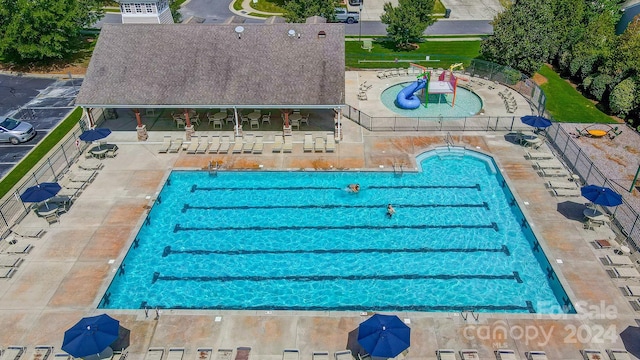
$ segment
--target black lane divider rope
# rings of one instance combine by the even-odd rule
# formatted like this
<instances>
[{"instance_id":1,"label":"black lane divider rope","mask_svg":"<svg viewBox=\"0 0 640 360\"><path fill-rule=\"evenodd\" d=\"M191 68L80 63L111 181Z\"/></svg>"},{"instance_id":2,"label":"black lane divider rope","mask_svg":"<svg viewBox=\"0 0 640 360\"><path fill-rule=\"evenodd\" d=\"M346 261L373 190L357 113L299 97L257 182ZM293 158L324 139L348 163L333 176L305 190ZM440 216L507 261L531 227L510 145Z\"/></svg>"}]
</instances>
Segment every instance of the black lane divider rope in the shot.
<instances>
[{"instance_id":1,"label":"black lane divider rope","mask_svg":"<svg viewBox=\"0 0 640 360\"><path fill-rule=\"evenodd\" d=\"M180 212L184 213L189 210L238 210L261 209L335 209L342 208L346 209L369 208L379 208L386 205L375 204L371 205L338 205L334 204L320 205L275 205L253 206L249 205L235 206L197 206L185 204ZM489 207L487 202L483 202L482 204L393 204L395 209L404 208L438 208L442 207L457 208L484 208L489 211Z\"/></svg>"},{"instance_id":2,"label":"black lane divider rope","mask_svg":"<svg viewBox=\"0 0 640 360\"><path fill-rule=\"evenodd\" d=\"M510 256L510 251L505 244L500 248L418 248L410 249L406 248L402 249L379 249L375 248L363 249L314 249L306 250L302 249L294 250L204 250L173 250L170 246L166 246L163 251L162 257L166 257L170 255L186 254L195 255L225 255L229 256L242 255L284 254L340 254L383 253L387 254L396 253L471 253L476 252L499 253L504 253L506 256Z\"/></svg>"},{"instance_id":3,"label":"black lane divider rope","mask_svg":"<svg viewBox=\"0 0 640 360\"><path fill-rule=\"evenodd\" d=\"M293 230L345 230L364 229L368 230L413 229L421 230L430 229L450 229L454 228L477 229L485 228L499 231L498 226L494 221L490 224L484 225L465 225L461 224L447 225L428 225L424 224L408 225L395 225L383 226L361 225L354 225L332 226L323 225L311 226L265 226L243 227L184 227L179 224L175 224L173 232L176 233L180 231L266 231L270 230L274 231Z\"/></svg>"},{"instance_id":4,"label":"black lane divider rope","mask_svg":"<svg viewBox=\"0 0 640 360\"><path fill-rule=\"evenodd\" d=\"M302 186L272 187L199 187L197 184L192 185L190 192L194 193L196 191L261 191L282 190L286 191L299 190L342 190L346 189L346 186L342 187L324 187ZM362 188L361 190L370 189L476 189L481 192L480 184L476 184L471 186L459 185L410 185L388 186L367 186Z\"/></svg>"},{"instance_id":5,"label":"black lane divider rope","mask_svg":"<svg viewBox=\"0 0 640 360\"><path fill-rule=\"evenodd\" d=\"M525 301L526 306L511 304L513 305L434 305L373 305L365 304L338 306L294 306L272 305L266 304L254 306L235 306L231 305L195 306L171 305L151 305L146 301L142 301L139 309L149 308L168 309L231 310L280 310L303 311L362 311L364 310L377 312L384 311L403 312L401 311L435 312L486 311L488 312L511 311L520 311L525 310L531 313L536 313L531 301Z\"/></svg>"},{"instance_id":6,"label":"black lane divider rope","mask_svg":"<svg viewBox=\"0 0 640 360\"><path fill-rule=\"evenodd\" d=\"M183 281L216 282L249 281L251 282L274 281L308 282L335 281L343 280L350 281L375 280L385 281L400 280L415 280L424 279L431 280L448 280L471 279L496 280L514 280L518 283L523 283L518 272L514 271L512 275L463 274L453 275L444 274L434 275L409 274L389 275L310 275L305 276L301 275L279 276L177 276L163 276L158 272L153 272L152 285L158 281Z\"/></svg>"}]
</instances>

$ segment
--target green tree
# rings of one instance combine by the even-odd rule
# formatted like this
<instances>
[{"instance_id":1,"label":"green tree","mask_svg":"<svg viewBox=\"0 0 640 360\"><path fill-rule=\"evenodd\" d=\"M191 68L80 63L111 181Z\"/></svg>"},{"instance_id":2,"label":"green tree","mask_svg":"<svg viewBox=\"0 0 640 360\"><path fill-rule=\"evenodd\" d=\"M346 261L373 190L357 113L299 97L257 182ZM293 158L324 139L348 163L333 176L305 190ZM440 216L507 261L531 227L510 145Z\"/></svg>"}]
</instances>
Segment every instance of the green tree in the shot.
<instances>
[{"instance_id":1,"label":"green tree","mask_svg":"<svg viewBox=\"0 0 640 360\"><path fill-rule=\"evenodd\" d=\"M590 93L596 100L600 101L604 99L604 95L612 84L613 84L614 80L610 75L606 74L600 74L594 77L589 88Z\"/></svg>"},{"instance_id":2,"label":"green tree","mask_svg":"<svg viewBox=\"0 0 640 360\"><path fill-rule=\"evenodd\" d=\"M412 42L418 41L422 36L427 27L435 21L431 16L433 9L433 0L399 0L398 6L394 7L391 3L385 3L383 7L384 12L381 16L381 22L387 25L387 31L388 35L395 44L397 48L408 48L408 45ZM418 6L426 6L418 11ZM429 8L429 1L431 4Z\"/></svg>"},{"instance_id":3,"label":"green tree","mask_svg":"<svg viewBox=\"0 0 640 360\"><path fill-rule=\"evenodd\" d=\"M640 105L640 100L637 95L640 91L637 81L632 78L626 78L614 87L614 88L611 92L609 99L610 107L613 112L624 118L631 112Z\"/></svg>"},{"instance_id":4,"label":"green tree","mask_svg":"<svg viewBox=\"0 0 640 360\"><path fill-rule=\"evenodd\" d=\"M293 23L304 23L308 17L315 16L321 16L328 20L327 21L332 22L336 20L335 12L335 8L339 6L338 0L290 0L283 6L286 11L284 15L287 21Z\"/></svg>"},{"instance_id":5,"label":"green tree","mask_svg":"<svg viewBox=\"0 0 640 360\"><path fill-rule=\"evenodd\" d=\"M102 6L102 0L0 0L0 44L0 56L8 61L22 64L31 62L62 58L74 52L79 46L80 30L96 21L103 15Z\"/></svg>"},{"instance_id":6,"label":"green tree","mask_svg":"<svg viewBox=\"0 0 640 360\"><path fill-rule=\"evenodd\" d=\"M174 23L180 23L182 20L182 15L179 11L181 5L182 4L175 0L169 0L169 8L171 12Z\"/></svg>"},{"instance_id":7,"label":"green tree","mask_svg":"<svg viewBox=\"0 0 640 360\"><path fill-rule=\"evenodd\" d=\"M637 15L629 24L624 33L619 37L618 46L615 53L614 60L614 65L616 74L624 74L632 76L640 76L640 15Z\"/></svg>"}]
</instances>

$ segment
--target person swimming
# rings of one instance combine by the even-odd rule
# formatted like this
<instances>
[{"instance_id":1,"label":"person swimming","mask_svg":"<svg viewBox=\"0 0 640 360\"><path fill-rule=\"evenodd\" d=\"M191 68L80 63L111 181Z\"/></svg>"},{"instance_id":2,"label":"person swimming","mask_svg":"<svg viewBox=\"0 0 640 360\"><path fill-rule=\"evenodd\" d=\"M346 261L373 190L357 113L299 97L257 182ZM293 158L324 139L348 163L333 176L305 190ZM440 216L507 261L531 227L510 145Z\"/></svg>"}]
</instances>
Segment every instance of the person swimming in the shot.
<instances>
[{"instance_id":1,"label":"person swimming","mask_svg":"<svg viewBox=\"0 0 640 360\"><path fill-rule=\"evenodd\" d=\"M387 215L390 219L395 213L395 210L391 204L388 204L387 209Z\"/></svg>"},{"instance_id":2,"label":"person swimming","mask_svg":"<svg viewBox=\"0 0 640 360\"><path fill-rule=\"evenodd\" d=\"M357 183L355 184L349 184L347 189L353 193L358 193L360 189L360 185Z\"/></svg>"}]
</instances>

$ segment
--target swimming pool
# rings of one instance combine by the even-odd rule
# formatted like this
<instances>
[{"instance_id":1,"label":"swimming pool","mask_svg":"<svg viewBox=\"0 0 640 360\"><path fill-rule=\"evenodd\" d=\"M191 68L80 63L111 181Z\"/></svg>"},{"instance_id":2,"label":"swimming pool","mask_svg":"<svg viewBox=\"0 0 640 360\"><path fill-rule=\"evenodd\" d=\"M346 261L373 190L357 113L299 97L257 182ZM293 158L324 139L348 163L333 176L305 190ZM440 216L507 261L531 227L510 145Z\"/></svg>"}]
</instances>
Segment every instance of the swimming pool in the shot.
<instances>
[{"instance_id":1,"label":"swimming pool","mask_svg":"<svg viewBox=\"0 0 640 360\"><path fill-rule=\"evenodd\" d=\"M401 89L412 83L409 82L392 85L381 93L381 101L386 107L394 112L407 117L426 117L437 118L441 116L444 118L453 117L457 118L476 115L483 107L482 101L478 95L468 89L458 86L457 89L455 106L451 106L453 94L430 94L429 97L428 107L421 106L414 110L400 108L395 104L396 98Z\"/></svg>"},{"instance_id":2,"label":"swimming pool","mask_svg":"<svg viewBox=\"0 0 640 360\"><path fill-rule=\"evenodd\" d=\"M523 217L492 160L475 152L462 150L454 155L430 152L420 157L422 172L398 174L377 172L220 172L215 176L199 171L173 171L100 303L101 308L133 309L145 307L203 309L328 310L383 311L446 311L537 312L569 301L556 278L548 278L550 265L525 226ZM362 189L356 195L345 190L346 184L358 182ZM391 218L386 217L386 205L392 203L397 213Z\"/></svg>"}]
</instances>

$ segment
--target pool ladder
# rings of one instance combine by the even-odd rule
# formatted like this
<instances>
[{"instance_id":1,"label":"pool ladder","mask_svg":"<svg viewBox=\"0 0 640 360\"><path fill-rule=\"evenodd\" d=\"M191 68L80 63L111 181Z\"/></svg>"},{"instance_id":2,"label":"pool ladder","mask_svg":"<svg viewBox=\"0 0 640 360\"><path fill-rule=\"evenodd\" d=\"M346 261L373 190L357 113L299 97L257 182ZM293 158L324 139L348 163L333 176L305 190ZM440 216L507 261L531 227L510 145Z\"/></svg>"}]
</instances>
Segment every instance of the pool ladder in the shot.
<instances>
[{"instance_id":1,"label":"pool ladder","mask_svg":"<svg viewBox=\"0 0 640 360\"><path fill-rule=\"evenodd\" d=\"M454 142L452 135L451 136L450 132L446 132L448 133L445 136L445 142L449 148L455 145Z\"/></svg>"},{"instance_id":2,"label":"pool ladder","mask_svg":"<svg viewBox=\"0 0 640 360\"><path fill-rule=\"evenodd\" d=\"M404 163L395 163L394 161L393 165L394 173L395 176L400 177L403 175L404 169L403 170Z\"/></svg>"},{"instance_id":3,"label":"pool ladder","mask_svg":"<svg viewBox=\"0 0 640 360\"><path fill-rule=\"evenodd\" d=\"M464 310L460 312L460 313L464 321L467 321L469 314L470 314L475 321L479 321L479 314L477 314L472 310Z\"/></svg>"},{"instance_id":4,"label":"pool ladder","mask_svg":"<svg viewBox=\"0 0 640 360\"><path fill-rule=\"evenodd\" d=\"M219 169L219 165L218 161L215 161L215 166L213 161L210 161L208 167L209 175L214 176L216 176Z\"/></svg>"}]
</instances>

